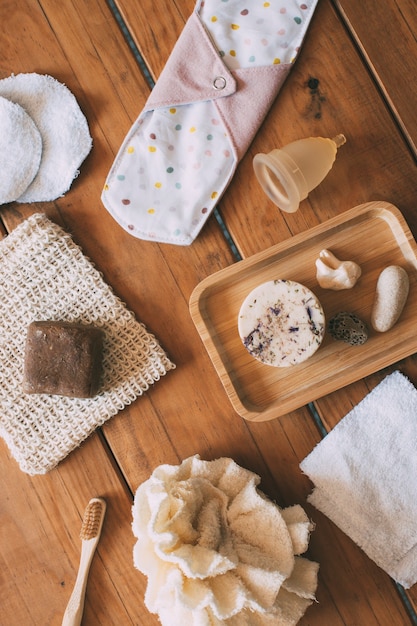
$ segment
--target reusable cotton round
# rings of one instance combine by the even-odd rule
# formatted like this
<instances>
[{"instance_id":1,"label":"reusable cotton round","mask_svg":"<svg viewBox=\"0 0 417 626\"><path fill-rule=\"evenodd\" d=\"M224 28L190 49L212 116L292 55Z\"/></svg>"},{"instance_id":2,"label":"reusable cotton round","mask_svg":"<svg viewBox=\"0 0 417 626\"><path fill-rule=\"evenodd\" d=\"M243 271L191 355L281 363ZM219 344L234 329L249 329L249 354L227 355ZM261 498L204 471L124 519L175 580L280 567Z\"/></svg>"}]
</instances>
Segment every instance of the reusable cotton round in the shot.
<instances>
[{"instance_id":1,"label":"reusable cotton round","mask_svg":"<svg viewBox=\"0 0 417 626\"><path fill-rule=\"evenodd\" d=\"M239 334L244 346L253 357L265 364L277 367L287 367L301 363L313 355L322 343L325 331L325 318L321 304L314 294L306 286L294 281L281 279L265 282L251 291L242 303L238 319L238 326Z\"/></svg>"},{"instance_id":2,"label":"reusable cotton round","mask_svg":"<svg viewBox=\"0 0 417 626\"><path fill-rule=\"evenodd\" d=\"M42 139L42 153L39 168L33 180L16 200L22 202L52 201L61 196L69 189L78 172L79 167L91 150L92 143L87 122L74 96L66 86L50 76L33 73L13 75L0 81L0 96L21 106L32 119L39 131Z\"/></svg>"},{"instance_id":3,"label":"reusable cotton round","mask_svg":"<svg viewBox=\"0 0 417 626\"><path fill-rule=\"evenodd\" d=\"M27 188L35 177L40 165L42 149L42 141L40 133L32 119L21 106L12 102L0 96L0 204L11 202L15 201Z\"/></svg>"}]
</instances>

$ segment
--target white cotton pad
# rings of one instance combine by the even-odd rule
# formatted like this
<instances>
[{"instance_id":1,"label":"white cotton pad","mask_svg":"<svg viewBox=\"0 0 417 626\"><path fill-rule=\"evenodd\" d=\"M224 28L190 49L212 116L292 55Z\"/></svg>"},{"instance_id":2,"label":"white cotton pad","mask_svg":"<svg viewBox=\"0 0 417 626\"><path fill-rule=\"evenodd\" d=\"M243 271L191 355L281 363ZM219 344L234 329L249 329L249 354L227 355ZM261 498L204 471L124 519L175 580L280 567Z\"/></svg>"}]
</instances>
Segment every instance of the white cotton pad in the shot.
<instances>
[{"instance_id":1,"label":"white cotton pad","mask_svg":"<svg viewBox=\"0 0 417 626\"><path fill-rule=\"evenodd\" d=\"M21 106L4 98L0 97L0 204L14 201L26 190L38 171L41 159L42 149L42 138L34 122Z\"/></svg>"},{"instance_id":2,"label":"white cotton pad","mask_svg":"<svg viewBox=\"0 0 417 626\"><path fill-rule=\"evenodd\" d=\"M20 105L33 120L41 134L43 146L40 167L33 181L25 191L17 198L18 202L52 201L63 195L70 187L74 178L78 175L78 169L90 151L92 143L86 118L81 111L75 98L68 88L50 76L33 73L13 75L0 81L0 96Z\"/></svg>"}]
</instances>

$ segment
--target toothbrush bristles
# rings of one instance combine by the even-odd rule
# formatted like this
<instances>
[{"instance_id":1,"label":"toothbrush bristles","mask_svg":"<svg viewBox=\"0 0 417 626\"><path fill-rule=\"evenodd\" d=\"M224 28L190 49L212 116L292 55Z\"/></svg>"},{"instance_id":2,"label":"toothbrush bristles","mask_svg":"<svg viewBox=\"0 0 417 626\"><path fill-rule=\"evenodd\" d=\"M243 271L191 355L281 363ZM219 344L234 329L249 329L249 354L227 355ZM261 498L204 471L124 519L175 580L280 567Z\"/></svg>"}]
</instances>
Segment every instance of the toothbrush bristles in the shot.
<instances>
[{"instance_id":1,"label":"toothbrush bristles","mask_svg":"<svg viewBox=\"0 0 417 626\"><path fill-rule=\"evenodd\" d=\"M81 540L89 540L96 537L100 532L105 510L105 501L100 498L92 498L88 504L85 510L82 524L80 532L80 536Z\"/></svg>"}]
</instances>

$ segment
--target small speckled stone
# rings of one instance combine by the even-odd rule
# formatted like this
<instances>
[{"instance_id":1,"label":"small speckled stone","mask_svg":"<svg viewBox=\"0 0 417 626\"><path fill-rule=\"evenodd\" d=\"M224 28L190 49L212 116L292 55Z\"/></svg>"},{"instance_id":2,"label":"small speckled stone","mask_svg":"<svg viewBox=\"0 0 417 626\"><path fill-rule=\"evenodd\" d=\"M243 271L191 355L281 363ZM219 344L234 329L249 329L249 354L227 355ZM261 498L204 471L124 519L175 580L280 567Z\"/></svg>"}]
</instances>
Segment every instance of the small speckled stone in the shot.
<instances>
[{"instance_id":1,"label":"small speckled stone","mask_svg":"<svg viewBox=\"0 0 417 626\"><path fill-rule=\"evenodd\" d=\"M365 343L368 338L368 329L365 323L357 317L354 313L346 312L340 312L330 319L328 327L330 334L334 339L343 341L351 345L360 345Z\"/></svg>"}]
</instances>

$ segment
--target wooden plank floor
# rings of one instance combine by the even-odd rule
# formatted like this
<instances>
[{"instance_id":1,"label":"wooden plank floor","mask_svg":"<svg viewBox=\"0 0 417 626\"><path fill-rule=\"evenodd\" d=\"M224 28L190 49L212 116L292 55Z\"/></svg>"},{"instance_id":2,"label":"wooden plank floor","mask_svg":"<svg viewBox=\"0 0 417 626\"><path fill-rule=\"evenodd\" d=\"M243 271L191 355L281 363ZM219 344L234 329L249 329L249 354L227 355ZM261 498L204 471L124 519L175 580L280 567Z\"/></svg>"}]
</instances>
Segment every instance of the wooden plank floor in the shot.
<instances>
[{"instance_id":1,"label":"wooden plank floor","mask_svg":"<svg viewBox=\"0 0 417 626\"><path fill-rule=\"evenodd\" d=\"M50 74L71 88L88 120L94 145L69 193L55 202L22 205L14 203L0 207L4 235L30 215L41 210L68 230L128 307L154 332L178 368L104 426L46 476L32 477L23 474L0 439L1 531L0 565L2 574L1 626L59 625L78 569L80 524L85 505L93 495L103 495L109 504L103 534L91 571L83 623L87 626L151 626L159 623L142 603L147 580L132 566L131 504L136 489L160 463L177 463L195 453L208 460L226 455L262 476L262 490L283 506L300 502L316 523L308 556L321 564L317 600L300 622L305 626L404 626L417 623L413 610L417 605L416 585L406 594L356 546L324 516L305 503L311 485L298 466L322 436L310 407L303 407L279 419L255 424L244 421L234 412L189 315L188 302L194 287L204 278L236 261L234 250L213 215L193 245L185 248L136 240L119 227L101 205L100 194L107 173L124 136L142 108L175 43L194 6L193 0L144 1L119 0L116 5L95 0L4 0L0 5L1 34L0 78L23 71ZM363 202L380 199L398 205L417 237L416 104L412 78L417 72L417 22L412 0L378 3L374 0L320 0L298 61L220 203L219 213L241 257L247 257ZM263 194L253 176L252 157L302 137L319 135L332 137L341 131L348 137L330 174L293 215L281 213ZM379 372L316 402L314 408L329 431L387 372ZM412 356L398 365L417 384L417 360ZM137 48L136 56L125 36L128 31ZM127 30L121 30L118 10Z\"/></svg>"}]
</instances>

